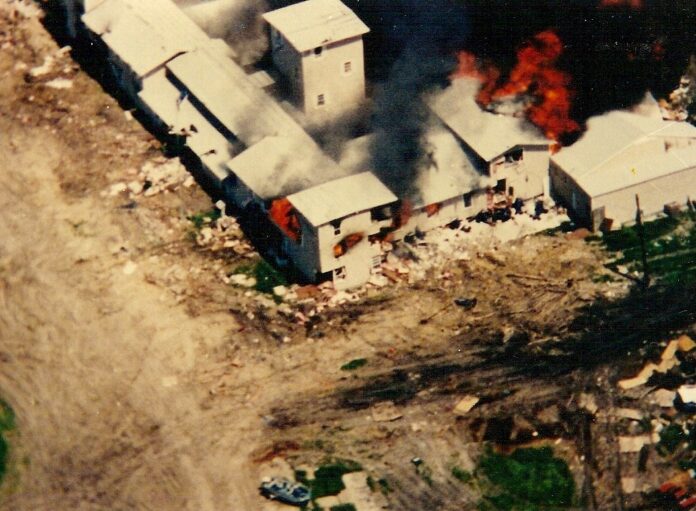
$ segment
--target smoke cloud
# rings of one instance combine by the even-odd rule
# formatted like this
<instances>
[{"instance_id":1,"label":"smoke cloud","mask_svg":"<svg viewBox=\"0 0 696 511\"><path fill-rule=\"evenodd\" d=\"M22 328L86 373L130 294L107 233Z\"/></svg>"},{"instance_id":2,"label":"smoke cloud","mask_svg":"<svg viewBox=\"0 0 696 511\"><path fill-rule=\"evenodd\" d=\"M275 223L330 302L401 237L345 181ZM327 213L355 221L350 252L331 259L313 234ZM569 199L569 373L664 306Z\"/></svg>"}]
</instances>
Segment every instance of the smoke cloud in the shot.
<instances>
[{"instance_id":1,"label":"smoke cloud","mask_svg":"<svg viewBox=\"0 0 696 511\"><path fill-rule=\"evenodd\" d=\"M563 42L563 53L556 66L571 77L570 87L575 95L570 116L583 126L589 117L615 109L630 107L640 102L648 90L658 97L665 97L677 86L680 77L687 68L690 55L696 53L696 3L690 0L609 1L605 0L504 0L493 5L489 0L462 0L466 5L471 31L464 48L502 71L500 81L505 82L516 62L516 50L541 32L552 28ZM573 142L573 138L563 141L568 144Z\"/></svg>"},{"instance_id":2,"label":"smoke cloud","mask_svg":"<svg viewBox=\"0 0 696 511\"><path fill-rule=\"evenodd\" d=\"M264 0L177 0L176 2L192 20L196 22L210 37L223 39L235 52L237 62L244 66L258 61L266 52L268 48L268 38L261 14L268 10L268 6Z\"/></svg>"}]
</instances>

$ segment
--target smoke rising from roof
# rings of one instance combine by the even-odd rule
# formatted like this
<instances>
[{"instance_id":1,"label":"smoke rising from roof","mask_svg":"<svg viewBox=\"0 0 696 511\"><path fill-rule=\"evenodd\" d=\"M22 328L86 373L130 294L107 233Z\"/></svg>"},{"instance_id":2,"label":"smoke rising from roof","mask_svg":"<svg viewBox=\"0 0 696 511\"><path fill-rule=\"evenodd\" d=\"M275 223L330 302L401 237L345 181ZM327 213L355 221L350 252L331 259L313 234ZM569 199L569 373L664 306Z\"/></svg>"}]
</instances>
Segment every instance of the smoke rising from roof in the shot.
<instances>
[{"instance_id":1,"label":"smoke rising from roof","mask_svg":"<svg viewBox=\"0 0 696 511\"><path fill-rule=\"evenodd\" d=\"M265 27L261 18L261 14L268 10L268 6L264 0L175 0L188 16L202 28L210 37L222 39L232 48L236 55L236 60L242 65L250 64L260 59L268 49L268 39Z\"/></svg>"}]
</instances>

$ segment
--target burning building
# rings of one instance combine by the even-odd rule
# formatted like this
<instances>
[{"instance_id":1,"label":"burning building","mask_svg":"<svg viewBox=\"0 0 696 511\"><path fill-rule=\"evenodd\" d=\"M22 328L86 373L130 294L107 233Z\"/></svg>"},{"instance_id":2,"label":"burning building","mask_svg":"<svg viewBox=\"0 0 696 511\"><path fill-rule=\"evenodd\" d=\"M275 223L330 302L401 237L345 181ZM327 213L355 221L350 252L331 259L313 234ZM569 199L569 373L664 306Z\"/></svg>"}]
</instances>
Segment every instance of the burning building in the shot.
<instances>
[{"instance_id":1,"label":"burning building","mask_svg":"<svg viewBox=\"0 0 696 511\"><path fill-rule=\"evenodd\" d=\"M587 132L573 145L563 149L552 157L550 173L553 195L570 208L579 221L595 229L609 229L633 221L636 214L636 195L640 195L640 205L644 215L651 216L661 212L666 204L673 202L684 204L689 198L696 196L696 127L685 122L665 121L655 103L648 98L648 103L653 102L653 108L645 105L632 111L614 111L589 119Z\"/></svg>"},{"instance_id":2,"label":"burning building","mask_svg":"<svg viewBox=\"0 0 696 511\"><path fill-rule=\"evenodd\" d=\"M385 147L379 131L346 142L339 162L331 158L304 128L341 118L365 99L363 40L369 28L339 0L308 0L266 13L273 69L239 65L231 48L221 39L211 38L171 0L64 0L70 33L83 33L105 56L116 82L167 138L174 139L209 180L220 188L226 201L244 214L263 219L275 243L270 252L280 261L292 263L308 280L332 279L338 289L359 286L380 268L386 243L502 207L509 209L512 200L535 200L548 195L549 164L555 136L577 128L566 116L566 98L554 88L566 85L567 77L553 68L560 54L559 41L549 32L521 49L513 81L487 90L485 80L457 77L447 86L414 87L419 104L417 130L407 123L401 128L418 138L419 149L399 160L411 166L402 180L397 173L389 183L376 165L375 148ZM577 143L554 156L551 174L555 196L568 203L581 219L593 223L612 218L615 225L628 220L626 197L642 186L647 213L693 188L696 164L693 127L627 113L614 113L590 122L590 132ZM501 103L486 111L481 107L505 100L505 94L527 93L535 80L549 89L542 96L558 100L503 114ZM275 87L277 74L290 92L291 104L281 95L284 87ZM560 110L564 123L559 129L552 114ZM541 70L522 65L533 60Z\"/></svg>"}]
</instances>

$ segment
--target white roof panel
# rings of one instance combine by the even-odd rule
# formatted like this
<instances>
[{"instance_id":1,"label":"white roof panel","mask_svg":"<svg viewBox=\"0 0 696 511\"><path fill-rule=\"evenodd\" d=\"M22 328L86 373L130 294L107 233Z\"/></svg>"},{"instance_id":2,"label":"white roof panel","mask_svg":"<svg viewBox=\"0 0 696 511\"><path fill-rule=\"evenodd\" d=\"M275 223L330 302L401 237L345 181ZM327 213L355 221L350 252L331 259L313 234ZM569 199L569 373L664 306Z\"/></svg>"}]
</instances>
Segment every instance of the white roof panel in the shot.
<instances>
[{"instance_id":1,"label":"white roof panel","mask_svg":"<svg viewBox=\"0 0 696 511\"><path fill-rule=\"evenodd\" d=\"M124 62L130 66L138 76L142 77L179 53L214 44L211 39L170 0L106 0L82 16L82 20L92 32L100 35L109 48Z\"/></svg>"},{"instance_id":2,"label":"white roof panel","mask_svg":"<svg viewBox=\"0 0 696 511\"><path fill-rule=\"evenodd\" d=\"M249 147L268 136L285 136L299 138L320 151L316 144L290 115L281 108L277 102L255 84L235 62L215 50L210 49L194 51L180 56L167 63L167 68L191 93L195 98L219 120L224 126Z\"/></svg>"},{"instance_id":3,"label":"white roof panel","mask_svg":"<svg viewBox=\"0 0 696 511\"><path fill-rule=\"evenodd\" d=\"M537 128L521 118L484 111L478 105L475 100L480 84L477 80L465 78L459 78L454 80L448 88L433 95L429 102L431 108L444 123L482 158L489 162L513 148L522 145L550 146L551 142L542 135Z\"/></svg>"},{"instance_id":4,"label":"white roof panel","mask_svg":"<svg viewBox=\"0 0 696 511\"><path fill-rule=\"evenodd\" d=\"M587 193L593 197L668 175L675 172L696 166L696 127L685 122L667 121L627 111L615 111L589 119L587 132L572 146L564 148L552 157L552 161L572 178Z\"/></svg>"},{"instance_id":5,"label":"white roof panel","mask_svg":"<svg viewBox=\"0 0 696 511\"><path fill-rule=\"evenodd\" d=\"M299 191L346 175L348 171L340 167L315 146L307 144L304 139L279 136L269 136L244 151L227 163L227 168L263 201L289 195Z\"/></svg>"},{"instance_id":6,"label":"white roof panel","mask_svg":"<svg viewBox=\"0 0 696 511\"><path fill-rule=\"evenodd\" d=\"M367 33L370 29L356 16L354 12L338 0L308 0L269 12L263 15L264 19L284 36L297 51L301 52L331 43L341 41Z\"/></svg>"},{"instance_id":7,"label":"white roof panel","mask_svg":"<svg viewBox=\"0 0 696 511\"><path fill-rule=\"evenodd\" d=\"M397 198L381 181L370 172L363 172L330 181L294 194L287 197L294 207L315 226L319 226L341 218L395 202Z\"/></svg>"},{"instance_id":8,"label":"white roof panel","mask_svg":"<svg viewBox=\"0 0 696 511\"><path fill-rule=\"evenodd\" d=\"M224 179L228 174L225 163L234 156L234 148L230 143L201 113L187 98L181 98L180 92L167 78L164 70L160 70L143 81L143 89L139 94L140 99L162 122L168 126L171 134L187 134L186 141L187 145L199 158L203 159L219 179Z\"/></svg>"}]
</instances>

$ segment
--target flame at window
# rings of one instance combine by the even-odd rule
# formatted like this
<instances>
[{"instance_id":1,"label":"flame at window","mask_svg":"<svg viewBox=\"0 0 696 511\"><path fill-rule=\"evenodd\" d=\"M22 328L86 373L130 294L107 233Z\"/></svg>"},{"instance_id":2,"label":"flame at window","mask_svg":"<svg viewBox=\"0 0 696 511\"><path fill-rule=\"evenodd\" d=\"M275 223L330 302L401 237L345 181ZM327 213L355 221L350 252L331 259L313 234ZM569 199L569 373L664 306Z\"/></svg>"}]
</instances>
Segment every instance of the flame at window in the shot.
<instances>
[{"instance_id":1,"label":"flame at window","mask_svg":"<svg viewBox=\"0 0 696 511\"><path fill-rule=\"evenodd\" d=\"M297 243L301 239L301 225L293 207L289 200L286 198L280 198L272 202L269 212L269 216L274 223L290 238Z\"/></svg>"}]
</instances>

